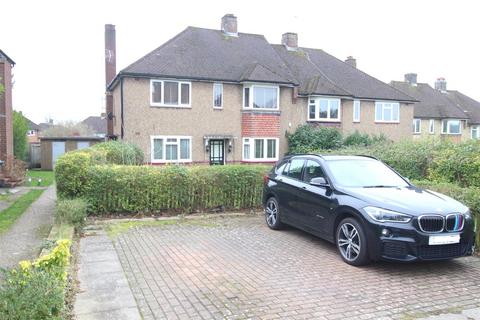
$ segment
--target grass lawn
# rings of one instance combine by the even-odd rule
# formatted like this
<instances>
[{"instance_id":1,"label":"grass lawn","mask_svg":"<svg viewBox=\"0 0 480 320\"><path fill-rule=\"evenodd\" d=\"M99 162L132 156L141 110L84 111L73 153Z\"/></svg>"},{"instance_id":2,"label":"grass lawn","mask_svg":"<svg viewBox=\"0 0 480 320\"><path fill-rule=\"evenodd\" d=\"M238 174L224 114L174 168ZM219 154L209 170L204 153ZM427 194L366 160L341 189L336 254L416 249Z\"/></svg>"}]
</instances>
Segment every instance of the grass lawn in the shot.
<instances>
[{"instance_id":1,"label":"grass lawn","mask_svg":"<svg viewBox=\"0 0 480 320\"><path fill-rule=\"evenodd\" d=\"M26 186L41 186L45 187L50 185L53 183L54 179L54 172L52 171L45 171L39 170L33 169L35 170L29 170L27 171L27 175L25 183ZM31 178L31 182L28 181L29 178ZM41 182L37 181L41 178Z\"/></svg>"},{"instance_id":2,"label":"grass lawn","mask_svg":"<svg viewBox=\"0 0 480 320\"><path fill-rule=\"evenodd\" d=\"M34 189L36 190L31 190L27 193L21 196L17 199L15 201L11 206L4 210L0 212L0 234L8 230L18 217L22 215L29 206L43 193L44 189Z\"/></svg>"}]
</instances>

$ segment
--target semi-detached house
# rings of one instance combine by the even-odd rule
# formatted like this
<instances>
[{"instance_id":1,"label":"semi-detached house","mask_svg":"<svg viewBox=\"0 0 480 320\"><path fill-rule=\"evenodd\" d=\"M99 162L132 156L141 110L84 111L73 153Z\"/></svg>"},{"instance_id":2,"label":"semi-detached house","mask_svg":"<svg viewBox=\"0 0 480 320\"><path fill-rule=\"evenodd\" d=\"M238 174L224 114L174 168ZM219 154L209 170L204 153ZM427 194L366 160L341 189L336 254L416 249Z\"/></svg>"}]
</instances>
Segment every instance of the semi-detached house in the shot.
<instances>
[{"instance_id":1,"label":"semi-detached house","mask_svg":"<svg viewBox=\"0 0 480 320\"><path fill-rule=\"evenodd\" d=\"M139 145L145 153L149 163L207 163L211 164L273 162L287 152L286 132L292 132L299 126L306 123L317 126L332 126L344 133L358 131L373 134L384 134L392 140L411 138L411 125L413 118L413 98L357 69L355 59L350 57L343 62L321 50L298 47L298 34L284 33L280 45L272 45L261 35L237 32L237 18L229 14L222 17L220 30L189 27L164 44L115 75L115 31L112 25L106 25L106 42L107 106L109 135Z\"/></svg>"}]
</instances>

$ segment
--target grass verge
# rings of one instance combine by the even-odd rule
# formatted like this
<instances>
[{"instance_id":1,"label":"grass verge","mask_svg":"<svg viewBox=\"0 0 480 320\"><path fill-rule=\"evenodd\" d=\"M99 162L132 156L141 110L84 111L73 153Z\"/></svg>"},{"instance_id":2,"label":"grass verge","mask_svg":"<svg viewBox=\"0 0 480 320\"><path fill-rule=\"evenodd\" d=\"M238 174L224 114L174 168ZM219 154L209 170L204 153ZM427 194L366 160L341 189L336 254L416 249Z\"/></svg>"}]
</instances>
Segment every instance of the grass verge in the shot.
<instances>
[{"instance_id":1,"label":"grass verge","mask_svg":"<svg viewBox=\"0 0 480 320\"><path fill-rule=\"evenodd\" d=\"M18 217L22 215L26 210L36 199L40 197L44 190L40 189L34 189L36 190L31 190L27 193L19 197L11 206L4 210L0 212L0 234L8 230Z\"/></svg>"},{"instance_id":2,"label":"grass verge","mask_svg":"<svg viewBox=\"0 0 480 320\"><path fill-rule=\"evenodd\" d=\"M33 170L28 170L27 173L27 178L25 184L27 186L36 186L45 187L49 186L53 183L54 179L54 173L53 171ZM31 178L31 181L29 182L29 178Z\"/></svg>"}]
</instances>

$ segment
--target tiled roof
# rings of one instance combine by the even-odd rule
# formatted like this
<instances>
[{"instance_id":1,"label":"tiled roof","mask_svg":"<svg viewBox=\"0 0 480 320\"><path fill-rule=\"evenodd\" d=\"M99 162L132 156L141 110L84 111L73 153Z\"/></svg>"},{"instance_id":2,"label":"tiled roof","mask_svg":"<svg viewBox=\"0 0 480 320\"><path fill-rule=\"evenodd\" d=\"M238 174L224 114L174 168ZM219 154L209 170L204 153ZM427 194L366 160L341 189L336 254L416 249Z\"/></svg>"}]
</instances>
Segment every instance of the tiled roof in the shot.
<instances>
[{"instance_id":1,"label":"tiled roof","mask_svg":"<svg viewBox=\"0 0 480 320\"><path fill-rule=\"evenodd\" d=\"M447 97L462 110L463 110L469 119L471 124L480 124L480 102L477 101L455 90L447 90Z\"/></svg>"},{"instance_id":2,"label":"tiled roof","mask_svg":"<svg viewBox=\"0 0 480 320\"><path fill-rule=\"evenodd\" d=\"M414 110L414 117L419 118L447 118L466 119L468 118L461 108L458 107L452 100L448 98L448 94L440 92L440 91L433 88L429 85L425 83L417 83L417 85L412 85L406 82L396 81L392 81L391 85L396 88L417 99L419 102L415 103Z\"/></svg>"},{"instance_id":3,"label":"tiled roof","mask_svg":"<svg viewBox=\"0 0 480 320\"><path fill-rule=\"evenodd\" d=\"M106 134L107 132L107 121L106 119L99 116L90 116L82 121L82 123L88 126L97 134Z\"/></svg>"}]
</instances>

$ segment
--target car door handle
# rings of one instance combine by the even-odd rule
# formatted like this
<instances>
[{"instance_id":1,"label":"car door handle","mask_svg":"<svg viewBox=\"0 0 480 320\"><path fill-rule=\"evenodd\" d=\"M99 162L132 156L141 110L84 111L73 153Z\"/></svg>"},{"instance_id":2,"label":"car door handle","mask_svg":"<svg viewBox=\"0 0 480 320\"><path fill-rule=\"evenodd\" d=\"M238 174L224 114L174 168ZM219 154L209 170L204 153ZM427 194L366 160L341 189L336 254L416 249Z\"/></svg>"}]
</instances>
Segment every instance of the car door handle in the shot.
<instances>
[{"instance_id":1,"label":"car door handle","mask_svg":"<svg viewBox=\"0 0 480 320\"><path fill-rule=\"evenodd\" d=\"M282 182L284 180L281 178L276 179L280 182Z\"/></svg>"},{"instance_id":2,"label":"car door handle","mask_svg":"<svg viewBox=\"0 0 480 320\"><path fill-rule=\"evenodd\" d=\"M302 186L302 189L306 190L307 189L306 186Z\"/></svg>"}]
</instances>

